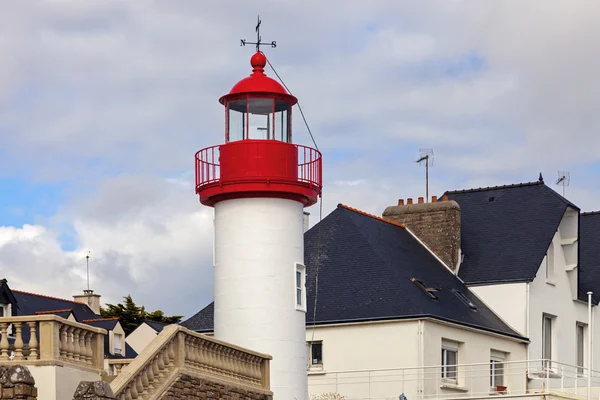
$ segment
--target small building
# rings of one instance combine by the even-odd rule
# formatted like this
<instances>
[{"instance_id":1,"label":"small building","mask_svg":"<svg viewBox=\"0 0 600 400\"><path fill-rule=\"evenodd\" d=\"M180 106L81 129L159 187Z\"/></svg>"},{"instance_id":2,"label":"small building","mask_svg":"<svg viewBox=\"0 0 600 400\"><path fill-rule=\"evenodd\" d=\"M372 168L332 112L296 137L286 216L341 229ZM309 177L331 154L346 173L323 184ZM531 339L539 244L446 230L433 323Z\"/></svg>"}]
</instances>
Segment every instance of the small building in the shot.
<instances>
[{"instance_id":1,"label":"small building","mask_svg":"<svg viewBox=\"0 0 600 400\"><path fill-rule=\"evenodd\" d=\"M129 347L135 352L139 354L145 347L153 341L156 337L167 325L163 323L154 321L144 320L142 324L138 326L135 330L128 335L125 340L128 347Z\"/></svg>"}]
</instances>

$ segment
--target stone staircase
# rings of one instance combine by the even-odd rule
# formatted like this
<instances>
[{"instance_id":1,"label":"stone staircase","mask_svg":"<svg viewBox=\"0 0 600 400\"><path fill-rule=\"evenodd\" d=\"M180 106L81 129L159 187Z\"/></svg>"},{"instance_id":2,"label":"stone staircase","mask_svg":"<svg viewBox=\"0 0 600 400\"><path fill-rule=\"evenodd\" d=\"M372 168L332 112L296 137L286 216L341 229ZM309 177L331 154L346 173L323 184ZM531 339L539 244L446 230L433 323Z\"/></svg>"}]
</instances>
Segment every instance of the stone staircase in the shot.
<instances>
[{"instance_id":1,"label":"stone staircase","mask_svg":"<svg viewBox=\"0 0 600 400\"><path fill-rule=\"evenodd\" d=\"M193 400L211 398L219 399L226 398L261 400L273 399L269 380L270 372L269 368L271 356L247 350L189 330L177 325L169 325L129 364L122 367L110 384L117 400L182 399Z\"/></svg>"}]
</instances>

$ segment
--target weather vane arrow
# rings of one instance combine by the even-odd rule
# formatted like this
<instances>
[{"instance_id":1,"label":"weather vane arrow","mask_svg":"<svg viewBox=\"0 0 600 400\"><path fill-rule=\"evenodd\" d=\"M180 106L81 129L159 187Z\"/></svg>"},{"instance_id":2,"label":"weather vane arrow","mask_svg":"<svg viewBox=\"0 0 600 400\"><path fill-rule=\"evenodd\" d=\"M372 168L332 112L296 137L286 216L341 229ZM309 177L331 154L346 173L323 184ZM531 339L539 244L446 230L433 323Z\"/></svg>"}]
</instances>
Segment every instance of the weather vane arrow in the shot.
<instances>
[{"instance_id":1,"label":"weather vane arrow","mask_svg":"<svg viewBox=\"0 0 600 400\"><path fill-rule=\"evenodd\" d=\"M260 33L260 27L261 23L260 16L258 16L257 23L255 29L257 37L257 41L255 42L248 42L244 39L241 39L241 43L240 46L252 45L256 45L256 52L260 51L260 46L270 46L273 48L277 47L276 46L276 41L272 41L269 43L262 43Z\"/></svg>"}]
</instances>

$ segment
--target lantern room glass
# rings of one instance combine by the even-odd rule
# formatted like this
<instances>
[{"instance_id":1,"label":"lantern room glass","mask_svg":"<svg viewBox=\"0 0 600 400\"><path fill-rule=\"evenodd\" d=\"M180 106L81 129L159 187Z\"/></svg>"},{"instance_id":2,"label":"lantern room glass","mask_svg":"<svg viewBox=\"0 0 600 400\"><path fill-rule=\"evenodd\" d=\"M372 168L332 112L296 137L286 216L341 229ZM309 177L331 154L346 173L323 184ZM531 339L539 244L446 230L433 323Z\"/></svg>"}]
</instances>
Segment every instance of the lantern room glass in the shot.
<instances>
[{"instance_id":1,"label":"lantern room glass","mask_svg":"<svg viewBox=\"0 0 600 400\"><path fill-rule=\"evenodd\" d=\"M275 140L288 143L291 142L291 126L290 122L291 114L291 104L285 101L267 97L249 97L241 99L228 101L226 110L227 116L227 128L226 137L228 142L250 139L255 140Z\"/></svg>"}]
</instances>

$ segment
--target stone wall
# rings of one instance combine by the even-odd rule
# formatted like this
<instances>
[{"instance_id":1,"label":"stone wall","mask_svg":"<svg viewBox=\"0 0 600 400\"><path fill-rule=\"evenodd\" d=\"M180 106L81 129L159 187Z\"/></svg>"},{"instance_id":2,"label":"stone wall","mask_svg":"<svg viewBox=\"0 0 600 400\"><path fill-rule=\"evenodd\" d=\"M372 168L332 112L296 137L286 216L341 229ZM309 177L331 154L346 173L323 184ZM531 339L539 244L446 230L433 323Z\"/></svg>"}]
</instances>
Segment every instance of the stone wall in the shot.
<instances>
[{"instance_id":1,"label":"stone wall","mask_svg":"<svg viewBox=\"0 0 600 400\"><path fill-rule=\"evenodd\" d=\"M404 224L409 229L422 241L451 269L455 270L458 265L460 254L461 216L460 207L456 201L433 201L429 203L423 203L421 197L418 204L412 204L412 199L408 199L408 204L404 205L404 200L400 200L398 205L387 207L381 216L385 219Z\"/></svg>"},{"instance_id":2,"label":"stone wall","mask_svg":"<svg viewBox=\"0 0 600 400\"><path fill-rule=\"evenodd\" d=\"M116 399L110 386L108 382L103 381L99 381L91 382L85 381L80 383L76 390L74 395L73 400L114 400Z\"/></svg>"},{"instance_id":3,"label":"stone wall","mask_svg":"<svg viewBox=\"0 0 600 400\"><path fill-rule=\"evenodd\" d=\"M13 399L36 400L38 393L33 376L32 376L27 367L20 365L4 366L0 366L0 399L3 400Z\"/></svg>"},{"instance_id":4,"label":"stone wall","mask_svg":"<svg viewBox=\"0 0 600 400\"><path fill-rule=\"evenodd\" d=\"M190 400L204 400L208 399L223 400L272 400L272 396L267 394L255 392L250 389L247 390L225 384L217 383L213 381L194 377L187 375L180 375L167 390L160 399L163 400L179 400L183 399Z\"/></svg>"}]
</instances>

